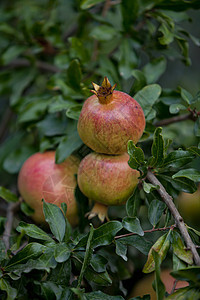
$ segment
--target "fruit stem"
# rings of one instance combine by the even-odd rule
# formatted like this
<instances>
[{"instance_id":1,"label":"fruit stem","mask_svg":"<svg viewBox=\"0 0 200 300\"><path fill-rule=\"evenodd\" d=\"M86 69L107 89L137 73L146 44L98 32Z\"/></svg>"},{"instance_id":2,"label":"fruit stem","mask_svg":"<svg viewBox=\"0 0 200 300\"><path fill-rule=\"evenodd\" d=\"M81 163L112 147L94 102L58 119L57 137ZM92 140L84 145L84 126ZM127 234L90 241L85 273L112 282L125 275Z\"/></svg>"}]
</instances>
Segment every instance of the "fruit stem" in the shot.
<instances>
[{"instance_id":1,"label":"fruit stem","mask_svg":"<svg viewBox=\"0 0 200 300\"><path fill-rule=\"evenodd\" d=\"M107 77L104 77L104 79L101 86L98 85L92 82L94 89L95 90L91 90L98 98L100 103L103 104L107 104L111 102L112 100L112 95L114 90L116 86L116 84L112 87Z\"/></svg>"}]
</instances>

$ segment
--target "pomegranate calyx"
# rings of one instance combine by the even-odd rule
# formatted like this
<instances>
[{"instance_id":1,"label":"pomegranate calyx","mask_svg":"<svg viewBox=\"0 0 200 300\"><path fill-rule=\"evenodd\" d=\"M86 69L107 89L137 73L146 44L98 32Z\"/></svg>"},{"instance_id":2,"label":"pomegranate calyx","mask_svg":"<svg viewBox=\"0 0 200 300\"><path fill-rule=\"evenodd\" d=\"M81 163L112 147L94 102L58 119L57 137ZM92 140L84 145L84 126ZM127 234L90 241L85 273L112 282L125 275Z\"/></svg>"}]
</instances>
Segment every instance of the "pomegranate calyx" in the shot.
<instances>
[{"instance_id":1,"label":"pomegranate calyx","mask_svg":"<svg viewBox=\"0 0 200 300\"><path fill-rule=\"evenodd\" d=\"M94 88L94 90L90 90L98 97L100 103L103 104L109 104L107 103L111 102L111 98L114 90L116 86L116 84L113 86L112 87L107 77L104 77L104 79L101 86L98 85L92 82L92 84Z\"/></svg>"},{"instance_id":2,"label":"pomegranate calyx","mask_svg":"<svg viewBox=\"0 0 200 300\"><path fill-rule=\"evenodd\" d=\"M105 205L100 203L96 202L93 207L91 211L85 214L87 215L84 216L88 217L89 220L97 216L98 216L98 218L102 223L106 220L109 221L108 212L108 206Z\"/></svg>"}]
</instances>

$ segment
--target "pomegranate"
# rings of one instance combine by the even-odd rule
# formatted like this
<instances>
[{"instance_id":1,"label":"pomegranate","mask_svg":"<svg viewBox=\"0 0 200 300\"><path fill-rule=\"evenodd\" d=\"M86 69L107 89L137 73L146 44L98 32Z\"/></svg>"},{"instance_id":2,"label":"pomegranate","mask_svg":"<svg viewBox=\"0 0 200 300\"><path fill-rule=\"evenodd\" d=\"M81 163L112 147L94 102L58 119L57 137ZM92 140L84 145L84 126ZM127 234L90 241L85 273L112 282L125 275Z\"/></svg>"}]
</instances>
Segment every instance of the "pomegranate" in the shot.
<instances>
[{"instance_id":1,"label":"pomegranate","mask_svg":"<svg viewBox=\"0 0 200 300\"><path fill-rule=\"evenodd\" d=\"M120 155L112 156L110 155L100 154L93 152L86 156L81 162L78 171L78 183L79 187L83 194L93 201L98 202L104 204L108 206L113 205L120 205L124 203L129 197L133 192L138 182L139 172L130 168L128 162L129 157L127 153Z\"/></svg>"},{"instance_id":2,"label":"pomegranate","mask_svg":"<svg viewBox=\"0 0 200 300\"><path fill-rule=\"evenodd\" d=\"M28 158L23 165L19 173L18 180L18 188L21 195L25 202L31 206L35 211L31 218L37 223L44 223L45 219L43 213L43 208L42 199L49 203L53 203L59 206L64 201L67 205L67 213L66 215L71 225L75 226L78 222L77 207L74 195L74 190L76 186L76 180L74 174L77 174L78 166L80 161L77 157L73 156L68 157L62 164L55 164L55 151L49 151L44 153L36 153Z\"/></svg>"},{"instance_id":3,"label":"pomegranate","mask_svg":"<svg viewBox=\"0 0 200 300\"><path fill-rule=\"evenodd\" d=\"M127 144L128 140L132 140L136 144L142 135L145 127L145 119L143 111L140 105L132 97L125 93L120 91L114 91L115 86L112 87L106 76L100 86L94 83L93 84L94 88L93 95L84 102L78 123L78 131L81 139L86 145L96 152L107 154L121 154L127 151Z\"/></svg>"}]
</instances>

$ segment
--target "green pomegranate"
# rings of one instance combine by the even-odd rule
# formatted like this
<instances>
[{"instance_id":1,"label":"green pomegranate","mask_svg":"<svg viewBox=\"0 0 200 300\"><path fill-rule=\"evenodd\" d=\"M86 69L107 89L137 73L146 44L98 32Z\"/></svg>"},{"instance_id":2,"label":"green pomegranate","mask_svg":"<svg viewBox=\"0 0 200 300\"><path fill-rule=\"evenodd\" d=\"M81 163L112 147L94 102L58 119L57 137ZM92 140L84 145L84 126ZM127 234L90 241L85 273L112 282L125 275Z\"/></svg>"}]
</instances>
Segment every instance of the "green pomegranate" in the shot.
<instances>
[{"instance_id":1,"label":"green pomegranate","mask_svg":"<svg viewBox=\"0 0 200 300\"><path fill-rule=\"evenodd\" d=\"M145 127L145 119L143 111L140 105L129 95L123 92L114 90L115 86L112 87L106 76L101 87L93 83L94 89L94 95L88 98L84 103L78 122L78 132L83 142L95 152L107 154L121 154L127 151L127 144L130 139L136 144L142 135Z\"/></svg>"},{"instance_id":2,"label":"green pomegranate","mask_svg":"<svg viewBox=\"0 0 200 300\"><path fill-rule=\"evenodd\" d=\"M139 172L130 168L128 162L129 157L127 153L120 155L115 156L100 154L93 152L86 156L81 162L78 171L78 184L81 191L90 199L96 202L101 203L108 206L113 205L120 205L126 202L126 201L130 196L133 192L138 182Z\"/></svg>"}]
</instances>

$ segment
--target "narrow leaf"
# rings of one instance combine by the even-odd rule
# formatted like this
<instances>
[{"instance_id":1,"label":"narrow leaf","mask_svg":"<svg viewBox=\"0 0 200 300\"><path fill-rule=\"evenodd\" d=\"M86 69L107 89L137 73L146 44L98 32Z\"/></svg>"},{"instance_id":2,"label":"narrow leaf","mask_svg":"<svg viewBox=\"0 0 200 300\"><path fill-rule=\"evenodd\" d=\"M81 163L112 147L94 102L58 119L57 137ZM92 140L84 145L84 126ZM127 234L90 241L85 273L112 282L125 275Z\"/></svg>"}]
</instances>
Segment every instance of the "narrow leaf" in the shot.
<instances>
[{"instance_id":1,"label":"narrow leaf","mask_svg":"<svg viewBox=\"0 0 200 300\"><path fill-rule=\"evenodd\" d=\"M1 186L0 187L0 197L2 198L8 202L16 202L18 201L18 197L13 193L9 190Z\"/></svg>"},{"instance_id":2,"label":"narrow leaf","mask_svg":"<svg viewBox=\"0 0 200 300\"><path fill-rule=\"evenodd\" d=\"M85 255L83 263L79 277L78 282L77 288L78 287L82 286L81 285L82 280L86 269L90 263L92 255L93 248L92 245L92 241L94 233L94 229L92 223L91 226L88 239L87 242Z\"/></svg>"},{"instance_id":3,"label":"narrow leaf","mask_svg":"<svg viewBox=\"0 0 200 300\"><path fill-rule=\"evenodd\" d=\"M165 234L160 237L152 247L149 252L147 261L143 269L144 274L145 273L149 273L155 270L155 263L154 258L152 252L155 251L157 252L160 257L161 261L162 262L165 258L168 251L170 247L170 240L169 238L171 231L170 232Z\"/></svg>"},{"instance_id":4,"label":"narrow leaf","mask_svg":"<svg viewBox=\"0 0 200 300\"><path fill-rule=\"evenodd\" d=\"M8 271L12 268L16 268L17 265L24 263L31 259L35 259L37 258L45 251L46 247L38 243L33 243L30 243L26 246L19 252L9 260L8 264L5 266L5 270Z\"/></svg>"},{"instance_id":5,"label":"narrow leaf","mask_svg":"<svg viewBox=\"0 0 200 300\"><path fill-rule=\"evenodd\" d=\"M139 219L136 217L124 217L122 223L124 228L131 232L135 233L141 236L145 235L144 234L144 231L143 231L141 226L140 223Z\"/></svg>"},{"instance_id":6,"label":"narrow leaf","mask_svg":"<svg viewBox=\"0 0 200 300\"><path fill-rule=\"evenodd\" d=\"M164 140L162 134L162 129L163 128L159 127L155 129L153 141L151 152L152 153L152 157L150 160L150 165L153 167L158 166L156 167L162 166L162 164L164 160Z\"/></svg>"},{"instance_id":7,"label":"narrow leaf","mask_svg":"<svg viewBox=\"0 0 200 300\"><path fill-rule=\"evenodd\" d=\"M160 272L161 258L158 253L154 250L153 249L152 254L154 259L155 265L155 279L154 283L156 291L157 299L158 300L162 300L164 298L165 292L165 286L162 281L160 276Z\"/></svg>"},{"instance_id":8,"label":"narrow leaf","mask_svg":"<svg viewBox=\"0 0 200 300\"><path fill-rule=\"evenodd\" d=\"M181 170L173 175L172 178L184 177L189 179L195 182L200 182L200 171L199 171L195 169L184 169L182 170Z\"/></svg>"},{"instance_id":9,"label":"narrow leaf","mask_svg":"<svg viewBox=\"0 0 200 300\"><path fill-rule=\"evenodd\" d=\"M133 142L134 141L129 141L128 144L128 153L130 157L129 162L128 162L130 167L134 169L137 169L144 161L144 154L142 149L138 147L135 146Z\"/></svg>"},{"instance_id":10,"label":"narrow leaf","mask_svg":"<svg viewBox=\"0 0 200 300\"><path fill-rule=\"evenodd\" d=\"M128 260L127 255L127 245L126 245L122 243L118 240L116 242L116 254L120 256L126 261Z\"/></svg>"},{"instance_id":11,"label":"narrow leaf","mask_svg":"<svg viewBox=\"0 0 200 300\"><path fill-rule=\"evenodd\" d=\"M44 231L37 226L33 224L28 224L22 221L21 221L16 229L18 232L22 232L22 231L27 235L31 237L36 239L49 241L54 242L54 240Z\"/></svg>"},{"instance_id":12,"label":"narrow leaf","mask_svg":"<svg viewBox=\"0 0 200 300\"><path fill-rule=\"evenodd\" d=\"M134 191L134 192L127 201L126 204L126 211L128 216L131 217L135 217L137 214L138 209L140 205L141 200L140 197L140 192L138 186L137 186L135 190Z\"/></svg>"},{"instance_id":13,"label":"narrow leaf","mask_svg":"<svg viewBox=\"0 0 200 300\"><path fill-rule=\"evenodd\" d=\"M5 299L10 300L16 299L17 293L17 289L11 287L10 283L6 280L2 278L0 280L0 290L5 291L7 294L7 298Z\"/></svg>"},{"instance_id":14,"label":"narrow leaf","mask_svg":"<svg viewBox=\"0 0 200 300\"><path fill-rule=\"evenodd\" d=\"M63 239L65 235L65 229L66 227L65 218L60 208L54 204L50 203L48 203L43 200L43 209L45 218L49 225L52 232L58 241L61 242Z\"/></svg>"},{"instance_id":15,"label":"narrow leaf","mask_svg":"<svg viewBox=\"0 0 200 300\"><path fill-rule=\"evenodd\" d=\"M166 207L165 203L161 201L154 199L156 200L151 201L151 202L148 209L148 216L149 220L152 225L153 226L155 227L158 223L162 215L164 210Z\"/></svg>"},{"instance_id":16,"label":"narrow leaf","mask_svg":"<svg viewBox=\"0 0 200 300\"><path fill-rule=\"evenodd\" d=\"M184 166L184 168L186 164L192 161L195 157L195 155L189 151L179 150L175 150L177 151L170 152L166 158L165 157L164 163L162 167L165 167L180 168Z\"/></svg>"},{"instance_id":17,"label":"narrow leaf","mask_svg":"<svg viewBox=\"0 0 200 300\"><path fill-rule=\"evenodd\" d=\"M172 237L173 241L172 243L173 251L177 256L178 257L182 260L188 264L193 264L193 256L191 250L187 250L184 245L182 240L178 232L174 231L172 233Z\"/></svg>"}]
</instances>

